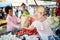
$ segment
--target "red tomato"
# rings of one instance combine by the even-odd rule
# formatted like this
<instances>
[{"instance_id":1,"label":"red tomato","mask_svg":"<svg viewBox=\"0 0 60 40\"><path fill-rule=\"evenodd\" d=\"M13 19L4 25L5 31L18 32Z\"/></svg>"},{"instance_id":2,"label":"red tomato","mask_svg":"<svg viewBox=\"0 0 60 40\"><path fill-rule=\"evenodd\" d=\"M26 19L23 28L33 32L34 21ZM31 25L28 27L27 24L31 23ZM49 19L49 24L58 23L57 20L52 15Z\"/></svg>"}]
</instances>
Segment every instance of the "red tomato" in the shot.
<instances>
[{"instance_id":1,"label":"red tomato","mask_svg":"<svg viewBox=\"0 0 60 40\"><path fill-rule=\"evenodd\" d=\"M16 33L17 37L18 36L25 34L30 35L28 36L33 35L39 34L38 33L36 29L34 29L32 30L25 29L21 30L21 31Z\"/></svg>"},{"instance_id":2,"label":"red tomato","mask_svg":"<svg viewBox=\"0 0 60 40\"><path fill-rule=\"evenodd\" d=\"M34 23L35 19L32 17L30 17L30 23L31 25L33 21Z\"/></svg>"}]
</instances>

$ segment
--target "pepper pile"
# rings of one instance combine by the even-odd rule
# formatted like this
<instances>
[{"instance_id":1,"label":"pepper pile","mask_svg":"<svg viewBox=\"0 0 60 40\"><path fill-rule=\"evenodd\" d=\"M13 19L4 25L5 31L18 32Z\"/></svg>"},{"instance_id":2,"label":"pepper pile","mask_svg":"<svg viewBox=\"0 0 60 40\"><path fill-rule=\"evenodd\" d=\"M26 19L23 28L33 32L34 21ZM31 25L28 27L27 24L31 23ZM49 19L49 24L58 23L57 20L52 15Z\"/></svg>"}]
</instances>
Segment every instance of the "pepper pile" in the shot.
<instances>
[{"instance_id":1,"label":"pepper pile","mask_svg":"<svg viewBox=\"0 0 60 40\"><path fill-rule=\"evenodd\" d=\"M21 31L16 33L17 36L20 36L25 34L29 35L29 36L38 34L37 30L35 29L32 30L25 29L21 30Z\"/></svg>"}]
</instances>

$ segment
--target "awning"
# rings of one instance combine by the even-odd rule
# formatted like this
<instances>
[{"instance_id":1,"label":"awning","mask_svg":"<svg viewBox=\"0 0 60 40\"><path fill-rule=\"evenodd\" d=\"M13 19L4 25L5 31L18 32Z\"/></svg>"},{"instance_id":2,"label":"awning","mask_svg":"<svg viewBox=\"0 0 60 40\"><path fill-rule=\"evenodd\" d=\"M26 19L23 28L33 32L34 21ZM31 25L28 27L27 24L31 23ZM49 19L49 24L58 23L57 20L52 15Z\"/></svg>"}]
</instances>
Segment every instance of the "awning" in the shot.
<instances>
[{"instance_id":1,"label":"awning","mask_svg":"<svg viewBox=\"0 0 60 40\"><path fill-rule=\"evenodd\" d=\"M2 7L11 6L13 4L9 3L4 3L6 4L0 3L0 7Z\"/></svg>"}]
</instances>

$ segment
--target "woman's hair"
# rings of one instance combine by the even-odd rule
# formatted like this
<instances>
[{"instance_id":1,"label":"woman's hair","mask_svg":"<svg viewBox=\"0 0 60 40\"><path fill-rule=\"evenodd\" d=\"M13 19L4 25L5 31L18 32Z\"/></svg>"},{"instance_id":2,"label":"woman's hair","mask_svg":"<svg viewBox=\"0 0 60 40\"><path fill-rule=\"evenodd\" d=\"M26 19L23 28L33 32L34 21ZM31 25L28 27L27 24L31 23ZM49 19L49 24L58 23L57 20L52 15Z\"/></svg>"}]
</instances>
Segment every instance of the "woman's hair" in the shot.
<instances>
[{"instance_id":1,"label":"woman's hair","mask_svg":"<svg viewBox=\"0 0 60 40\"><path fill-rule=\"evenodd\" d=\"M23 5L26 6L23 2L21 5L22 7Z\"/></svg>"},{"instance_id":2,"label":"woman's hair","mask_svg":"<svg viewBox=\"0 0 60 40\"><path fill-rule=\"evenodd\" d=\"M12 10L12 7L8 6L5 7L5 11L8 15L9 10Z\"/></svg>"},{"instance_id":3,"label":"woman's hair","mask_svg":"<svg viewBox=\"0 0 60 40\"><path fill-rule=\"evenodd\" d=\"M46 8L44 6L40 5L41 6L36 6L36 11L41 12L43 12L44 15L46 15Z\"/></svg>"}]
</instances>

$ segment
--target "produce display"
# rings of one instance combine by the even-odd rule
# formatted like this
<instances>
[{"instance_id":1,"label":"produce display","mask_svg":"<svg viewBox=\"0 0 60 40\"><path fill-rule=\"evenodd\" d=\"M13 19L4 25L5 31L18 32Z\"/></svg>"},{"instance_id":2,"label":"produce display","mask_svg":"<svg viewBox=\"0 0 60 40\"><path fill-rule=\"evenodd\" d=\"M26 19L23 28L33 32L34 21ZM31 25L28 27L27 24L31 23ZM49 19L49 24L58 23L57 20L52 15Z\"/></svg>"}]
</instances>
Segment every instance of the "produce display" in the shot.
<instances>
[{"instance_id":1,"label":"produce display","mask_svg":"<svg viewBox=\"0 0 60 40\"><path fill-rule=\"evenodd\" d=\"M13 36L10 32L8 35L2 35L0 38L0 40L21 40L25 38L25 40L38 40L38 36L35 35L29 36L25 34L19 37L16 37L15 33Z\"/></svg>"},{"instance_id":2,"label":"produce display","mask_svg":"<svg viewBox=\"0 0 60 40\"><path fill-rule=\"evenodd\" d=\"M7 25L5 24L7 24L6 20L0 20L0 33L5 33L6 31Z\"/></svg>"},{"instance_id":3,"label":"produce display","mask_svg":"<svg viewBox=\"0 0 60 40\"><path fill-rule=\"evenodd\" d=\"M22 29L22 30L20 30L19 32L17 32L15 34L12 35L10 32L9 34L6 35L6 34L0 36L0 40L22 40L22 38L20 36L25 37L26 40L38 40L38 37L32 35L37 35L38 33L36 29L33 29L34 30ZM20 26L23 28L23 27L29 27L29 25L31 25L33 21L34 23L35 19L34 18L29 16L29 12L27 12L27 11L23 12L22 16L21 16L21 25ZM52 11L52 14L50 15L50 18L51 18L51 28L55 29L59 25L59 21L58 18L56 16L55 17L53 11ZM2 26L0 27L0 34L1 32L6 32L6 31L4 31L4 30L6 30L6 28L7 26L5 25L5 26ZM6 20L0 20L0 25L7 23ZM26 35L26 34L28 34ZM40 10L41 11L41 10ZM2 30L3 30L3 31ZM60 35L60 34L59 34ZM18 38L19 37L19 38Z\"/></svg>"},{"instance_id":4,"label":"produce display","mask_svg":"<svg viewBox=\"0 0 60 40\"><path fill-rule=\"evenodd\" d=\"M34 35L30 36L26 35L22 35L27 39L25 40L39 40L38 36Z\"/></svg>"},{"instance_id":5,"label":"produce display","mask_svg":"<svg viewBox=\"0 0 60 40\"><path fill-rule=\"evenodd\" d=\"M51 19L51 28L56 28L59 24L59 20L55 15L54 10L53 8L50 15Z\"/></svg>"},{"instance_id":6,"label":"produce display","mask_svg":"<svg viewBox=\"0 0 60 40\"><path fill-rule=\"evenodd\" d=\"M28 36L27 35L26 40L38 40L38 38L34 36Z\"/></svg>"},{"instance_id":7,"label":"produce display","mask_svg":"<svg viewBox=\"0 0 60 40\"><path fill-rule=\"evenodd\" d=\"M6 26L1 26L0 29L0 34L2 31L2 33L6 32L6 30L7 26L5 25Z\"/></svg>"},{"instance_id":8,"label":"produce display","mask_svg":"<svg viewBox=\"0 0 60 40\"><path fill-rule=\"evenodd\" d=\"M22 30L18 32L16 32L16 35L19 36L26 34L30 36L33 35L37 35L38 33L36 29L31 30L25 29Z\"/></svg>"},{"instance_id":9,"label":"produce display","mask_svg":"<svg viewBox=\"0 0 60 40\"><path fill-rule=\"evenodd\" d=\"M3 23L7 23L6 20L0 20L0 25L5 24Z\"/></svg>"},{"instance_id":10,"label":"produce display","mask_svg":"<svg viewBox=\"0 0 60 40\"><path fill-rule=\"evenodd\" d=\"M57 17L53 16L51 18L51 28L55 28L59 25L59 21Z\"/></svg>"},{"instance_id":11,"label":"produce display","mask_svg":"<svg viewBox=\"0 0 60 40\"><path fill-rule=\"evenodd\" d=\"M0 38L0 40L22 40L19 38L15 36L17 35L12 35L10 32L8 35L2 35Z\"/></svg>"},{"instance_id":12,"label":"produce display","mask_svg":"<svg viewBox=\"0 0 60 40\"><path fill-rule=\"evenodd\" d=\"M0 31L1 30L4 28L0 27Z\"/></svg>"}]
</instances>

